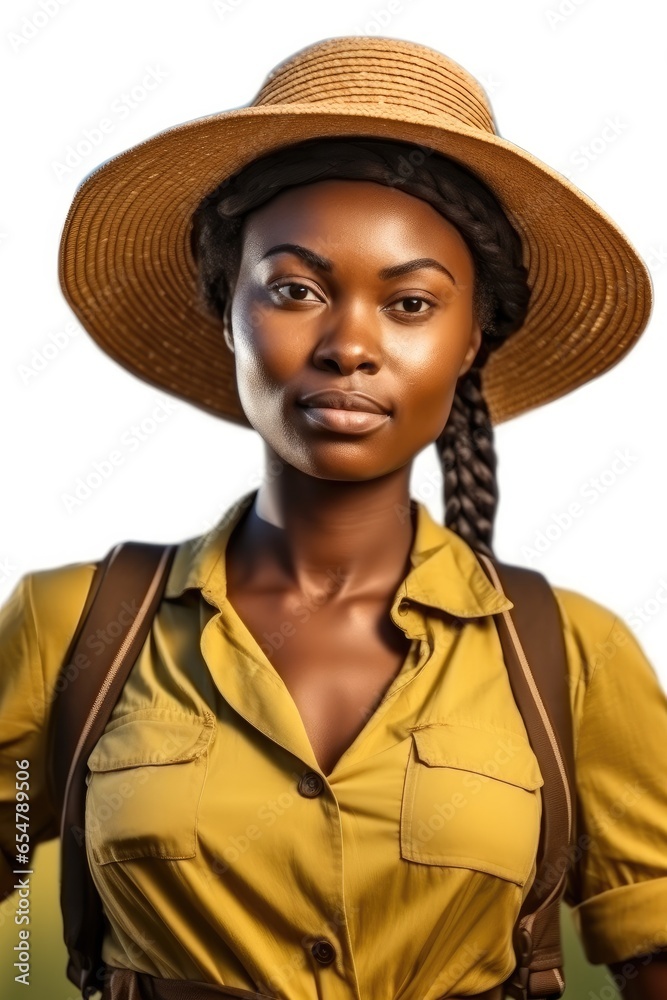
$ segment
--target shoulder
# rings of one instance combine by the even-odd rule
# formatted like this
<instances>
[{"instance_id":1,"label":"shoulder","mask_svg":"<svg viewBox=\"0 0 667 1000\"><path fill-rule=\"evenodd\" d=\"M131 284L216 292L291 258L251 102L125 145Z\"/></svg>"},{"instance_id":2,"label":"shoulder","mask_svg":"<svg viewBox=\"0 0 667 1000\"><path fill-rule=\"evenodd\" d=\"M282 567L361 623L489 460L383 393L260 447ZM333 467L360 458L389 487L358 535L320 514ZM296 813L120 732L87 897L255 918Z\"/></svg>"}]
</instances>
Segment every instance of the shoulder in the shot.
<instances>
[{"instance_id":1,"label":"shoulder","mask_svg":"<svg viewBox=\"0 0 667 1000\"><path fill-rule=\"evenodd\" d=\"M598 728L598 747L610 741L610 728L618 724L618 716L633 716L654 725L654 732L665 733L667 721L667 702L661 681L643 646L628 623L613 609L580 592L552 586L561 613L568 665L571 700L576 733L583 726L589 733Z\"/></svg>"},{"instance_id":2,"label":"shoulder","mask_svg":"<svg viewBox=\"0 0 667 1000\"><path fill-rule=\"evenodd\" d=\"M14 689L17 698L23 689L30 692L34 708L38 708L36 700L48 702L70 643L81 615L96 567L95 561L82 561L49 568L37 569L24 573L0 608L0 642L3 664L1 687Z\"/></svg>"},{"instance_id":3,"label":"shoulder","mask_svg":"<svg viewBox=\"0 0 667 1000\"><path fill-rule=\"evenodd\" d=\"M551 588L558 604L562 625L572 701L572 709L575 719L581 712L583 699L597 667L602 661L610 637L615 630L623 628L623 624L615 610L585 594L552 584Z\"/></svg>"},{"instance_id":4,"label":"shoulder","mask_svg":"<svg viewBox=\"0 0 667 1000\"><path fill-rule=\"evenodd\" d=\"M581 675L578 679L583 683L589 683L598 665L617 643L623 643L631 633L629 628L615 610L585 594L571 589L551 585L559 608L571 671Z\"/></svg>"},{"instance_id":5,"label":"shoulder","mask_svg":"<svg viewBox=\"0 0 667 1000\"><path fill-rule=\"evenodd\" d=\"M590 681L599 664L608 658L613 650L625 644L632 636L632 631L616 610L576 590L570 590L564 587L552 587L560 610L566 642L574 646L584 672L586 681Z\"/></svg>"},{"instance_id":6,"label":"shoulder","mask_svg":"<svg viewBox=\"0 0 667 1000\"><path fill-rule=\"evenodd\" d=\"M581 649L590 653L590 664L592 675L601 659L607 659L622 647L628 646L634 654L643 653L632 624L615 610L579 592L556 586L551 586L560 608L564 631L575 640Z\"/></svg>"},{"instance_id":7,"label":"shoulder","mask_svg":"<svg viewBox=\"0 0 667 1000\"><path fill-rule=\"evenodd\" d=\"M81 614L96 568L96 561L81 561L49 568L35 570L25 575L25 588L30 605L38 640L45 652L53 644L60 645L70 640Z\"/></svg>"},{"instance_id":8,"label":"shoulder","mask_svg":"<svg viewBox=\"0 0 667 1000\"><path fill-rule=\"evenodd\" d=\"M26 630L32 629L40 640L52 635L57 636L69 631L68 620L75 616L77 620L82 609L96 568L96 561L83 561L49 568L32 570L22 575L0 608L0 620L5 624L19 624Z\"/></svg>"}]
</instances>

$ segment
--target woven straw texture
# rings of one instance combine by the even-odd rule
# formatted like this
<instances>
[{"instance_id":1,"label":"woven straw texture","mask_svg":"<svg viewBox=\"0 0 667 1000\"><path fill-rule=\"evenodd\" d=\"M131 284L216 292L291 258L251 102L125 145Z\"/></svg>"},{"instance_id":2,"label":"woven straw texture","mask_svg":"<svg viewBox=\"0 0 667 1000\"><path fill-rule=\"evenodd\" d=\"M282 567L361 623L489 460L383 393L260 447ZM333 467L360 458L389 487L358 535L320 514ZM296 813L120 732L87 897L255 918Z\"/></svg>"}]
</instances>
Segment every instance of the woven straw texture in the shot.
<instances>
[{"instance_id":1,"label":"woven straw texture","mask_svg":"<svg viewBox=\"0 0 667 1000\"><path fill-rule=\"evenodd\" d=\"M189 245L191 218L202 197L251 160L281 146L318 136L367 136L399 139L434 149L469 167L493 190L520 235L532 293L526 322L488 360L481 378L493 425L560 397L611 368L629 351L648 323L652 300L651 279L641 257L611 218L570 181L526 151L499 136L486 94L477 81L454 61L425 45L390 38L345 36L314 43L273 68L250 105L183 123L160 133L101 164L78 187L62 231L58 275L65 297L85 329L105 352L136 376L211 413L248 426L236 392L233 357L223 341L220 321L206 310L197 295L196 266Z\"/></svg>"}]
</instances>

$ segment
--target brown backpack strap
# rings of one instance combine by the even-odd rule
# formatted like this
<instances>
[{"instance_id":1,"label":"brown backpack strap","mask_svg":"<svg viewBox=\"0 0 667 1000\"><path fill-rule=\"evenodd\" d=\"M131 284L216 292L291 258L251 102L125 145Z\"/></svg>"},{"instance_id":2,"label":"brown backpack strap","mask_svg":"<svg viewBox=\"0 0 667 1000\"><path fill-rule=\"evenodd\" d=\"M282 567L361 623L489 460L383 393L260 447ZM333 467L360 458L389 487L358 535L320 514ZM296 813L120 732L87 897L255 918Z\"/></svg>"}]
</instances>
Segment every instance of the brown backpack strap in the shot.
<instances>
[{"instance_id":1,"label":"brown backpack strap","mask_svg":"<svg viewBox=\"0 0 667 1000\"><path fill-rule=\"evenodd\" d=\"M544 780L542 792L543 811L535 880L520 910L513 934L517 965L504 987L508 995L519 1000L562 997L565 987L560 929L560 904L573 854L575 785L573 730L570 704L567 661L561 615L555 596L546 578L535 570L502 563L478 551L477 555L492 583L504 591L515 607L495 616L511 686Z\"/></svg>"},{"instance_id":2,"label":"brown backpack strap","mask_svg":"<svg viewBox=\"0 0 667 1000\"><path fill-rule=\"evenodd\" d=\"M84 997L103 988L104 963L100 959L104 928L102 905L88 865L84 828L86 791L87 759L104 730L124 684L148 634L163 593L177 546L125 541L115 546L97 566L82 614L59 675L50 712L48 739L48 783L55 810L60 817L60 896L65 942L69 955L66 976L79 987Z\"/></svg>"}]
</instances>

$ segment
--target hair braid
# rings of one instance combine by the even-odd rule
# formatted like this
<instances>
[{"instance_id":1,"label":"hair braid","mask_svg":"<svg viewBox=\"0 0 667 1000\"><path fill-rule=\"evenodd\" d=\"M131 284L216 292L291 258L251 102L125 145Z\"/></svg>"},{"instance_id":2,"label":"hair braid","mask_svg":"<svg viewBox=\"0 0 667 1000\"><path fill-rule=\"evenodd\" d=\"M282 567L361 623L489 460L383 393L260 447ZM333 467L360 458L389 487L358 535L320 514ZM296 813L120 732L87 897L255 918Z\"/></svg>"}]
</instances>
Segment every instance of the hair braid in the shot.
<instances>
[{"instance_id":1,"label":"hair braid","mask_svg":"<svg viewBox=\"0 0 667 1000\"><path fill-rule=\"evenodd\" d=\"M485 398L481 386L481 365L476 362L459 381L447 423L436 444L443 473L445 505L445 522L471 545L489 555L493 555L491 544L495 515L499 496L496 475L497 459L494 445L493 430Z\"/></svg>"},{"instance_id":2,"label":"hair braid","mask_svg":"<svg viewBox=\"0 0 667 1000\"><path fill-rule=\"evenodd\" d=\"M208 307L226 322L240 259L242 225L245 215L286 188L332 178L370 180L397 187L428 202L459 230L474 259L473 306L482 330L482 342L472 367L458 382L447 424L435 442L444 477L445 523L473 547L493 556L491 544L498 497L493 430L481 382L481 371L487 359L524 321L530 296L520 238L492 191L470 170L429 147L418 147L406 142L353 136L311 139L283 147L250 162L203 199L193 217L191 247L197 263L201 294Z\"/></svg>"}]
</instances>

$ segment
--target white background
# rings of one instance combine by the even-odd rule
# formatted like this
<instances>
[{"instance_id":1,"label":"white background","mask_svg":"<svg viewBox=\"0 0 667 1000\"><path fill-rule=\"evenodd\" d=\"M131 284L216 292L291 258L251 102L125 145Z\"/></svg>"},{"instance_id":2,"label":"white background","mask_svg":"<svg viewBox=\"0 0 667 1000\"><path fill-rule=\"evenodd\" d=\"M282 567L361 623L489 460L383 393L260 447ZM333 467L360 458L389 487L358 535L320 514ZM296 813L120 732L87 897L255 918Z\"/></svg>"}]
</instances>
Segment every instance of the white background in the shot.
<instances>
[{"instance_id":1,"label":"white background","mask_svg":"<svg viewBox=\"0 0 667 1000\"><path fill-rule=\"evenodd\" d=\"M569 176L617 221L645 259L652 273L656 302L648 328L632 351L613 369L562 399L495 428L501 495L494 542L498 558L539 568L553 584L576 590L611 608L629 623L667 687L667 539L665 531L665 302L667 223L664 189L664 58L660 8L649 0L456 1L442 0L340 0L335 4L257 0L95 0L41 0L52 13L45 18L39 0L2 4L2 91L4 99L0 257L2 287L0 601L6 597L24 572L101 557L118 540L176 541L207 530L262 469L260 437L171 398L172 412L134 452L124 446L124 463L73 512L62 499L166 397L110 360L79 326L58 289L57 258L61 229L77 185L99 162L174 124L250 102L273 65L315 40L337 35L382 33L431 45L464 65L487 89L501 134ZM435 450L427 449L415 464L412 493L443 519ZM97 148L58 178L54 165L105 116L114 126ZM131 109L124 98L151 69L162 81ZM597 154L582 151L604 131L607 118L617 122L618 136ZM568 527L558 530L554 520L578 499L584 513ZM591 478L603 474L612 482L590 502ZM551 538L536 558L528 550L548 526ZM623 473L609 471L618 451L632 457ZM50 344L69 327L74 332L57 352Z\"/></svg>"}]
</instances>

